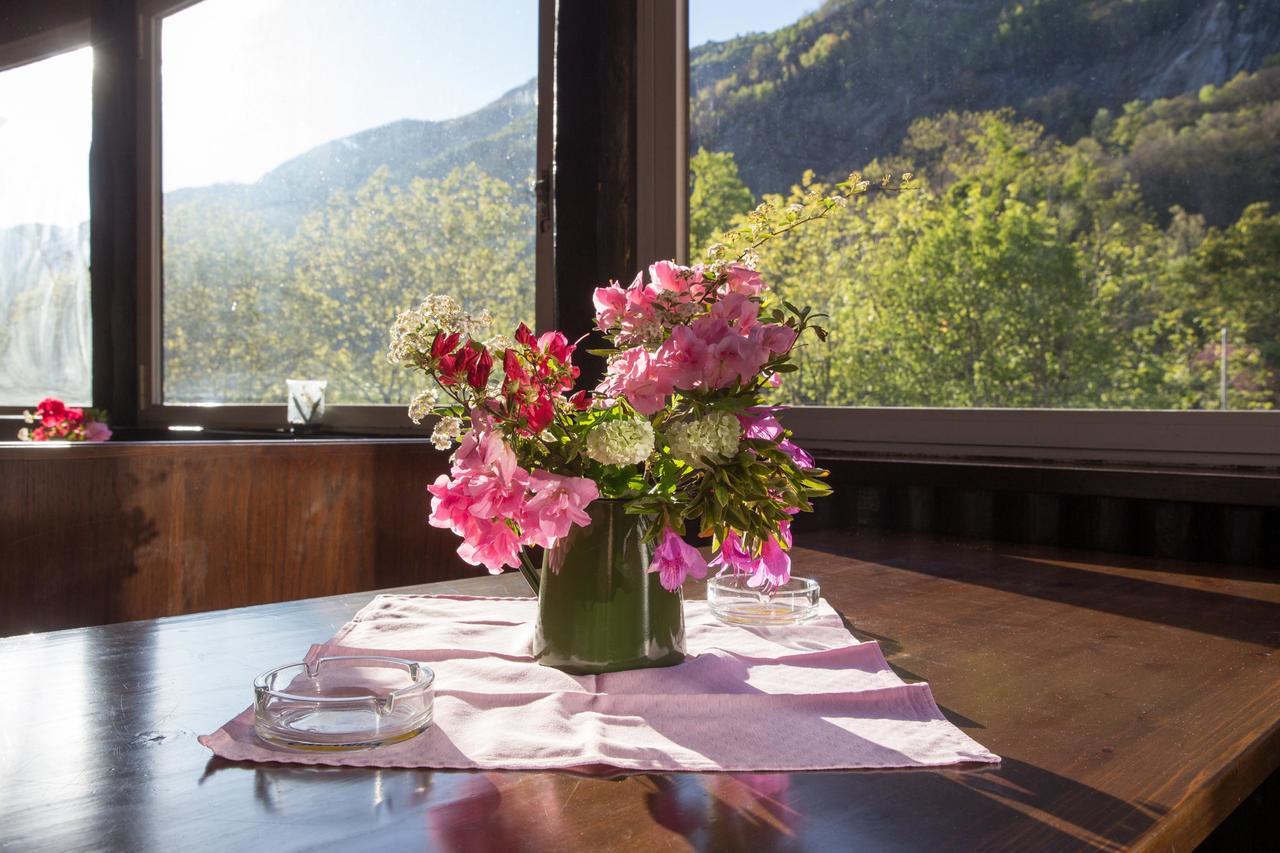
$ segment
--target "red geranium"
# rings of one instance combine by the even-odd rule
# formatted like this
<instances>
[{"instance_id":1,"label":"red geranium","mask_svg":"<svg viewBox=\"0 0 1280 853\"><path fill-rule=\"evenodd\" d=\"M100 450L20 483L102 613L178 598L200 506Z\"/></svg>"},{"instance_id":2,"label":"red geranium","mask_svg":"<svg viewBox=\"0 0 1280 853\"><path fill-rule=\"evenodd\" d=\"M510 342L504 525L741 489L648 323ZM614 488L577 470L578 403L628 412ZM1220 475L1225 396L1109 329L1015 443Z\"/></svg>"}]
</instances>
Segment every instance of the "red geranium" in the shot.
<instances>
[{"instance_id":1,"label":"red geranium","mask_svg":"<svg viewBox=\"0 0 1280 853\"><path fill-rule=\"evenodd\" d=\"M105 423L106 414L77 407L68 407L60 400L51 397L43 400L37 405L35 413L25 412L27 423L34 423L38 421L39 425L30 429L24 428L18 433L19 440L34 441L64 440L76 442L81 441L106 441L112 433Z\"/></svg>"}]
</instances>

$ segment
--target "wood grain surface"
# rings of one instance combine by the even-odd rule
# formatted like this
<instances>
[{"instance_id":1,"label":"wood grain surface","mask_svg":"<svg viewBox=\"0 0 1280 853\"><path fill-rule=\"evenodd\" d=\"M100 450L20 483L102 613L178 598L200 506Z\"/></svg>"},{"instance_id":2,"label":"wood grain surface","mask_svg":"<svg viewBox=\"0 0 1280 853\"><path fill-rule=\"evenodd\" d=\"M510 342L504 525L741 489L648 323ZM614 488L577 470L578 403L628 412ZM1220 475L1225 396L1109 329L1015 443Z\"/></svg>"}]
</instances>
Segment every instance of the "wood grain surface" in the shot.
<instances>
[{"instance_id":1,"label":"wood grain surface","mask_svg":"<svg viewBox=\"0 0 1280 853\"><path fill-rule=\"evenodd\" d=\"M0 448L0 481L5 484L4 510L0 513L0 636L237 607L448 579L471 572L454 554L457 543L450 534L427 525L429 483L445 469L446 457L425 441L305 441L110 444L98 447Z\"/></svg>"},{"instance_id":2,"label":"wood grain surface","mask_svg":"<svg viewBox=\"0 0 1280 853\"><path fill-rule=\"evenodd\" d=\"M825 594L861 638L878 640L903 678L929 680L946 716L1004 759L998 768L790 774L637 774L606 780L561 773L399 771L238 765L217 760L194 740L246 707L253 675L332 635L370 596L363 594L0 640L0 847L17 850L118 850L603 849L901 850L1190 849L1280 762L1280 583L1258 571L902 535L807 534L796 553L797 572L820 578ZM478 594L519 594L524 581L511 573L419 588ZM768 737L748 721L725 721L749 737Z\"/></svg>"}]
</instances>

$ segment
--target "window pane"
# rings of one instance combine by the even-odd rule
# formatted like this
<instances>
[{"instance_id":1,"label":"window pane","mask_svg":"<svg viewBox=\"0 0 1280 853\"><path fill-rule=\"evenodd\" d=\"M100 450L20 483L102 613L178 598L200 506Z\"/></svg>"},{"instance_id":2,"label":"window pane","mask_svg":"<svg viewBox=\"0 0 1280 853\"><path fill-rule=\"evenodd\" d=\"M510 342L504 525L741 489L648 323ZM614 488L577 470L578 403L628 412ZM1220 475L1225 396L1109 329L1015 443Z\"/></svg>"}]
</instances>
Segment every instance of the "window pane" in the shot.
<instances>
[{"instance_id":1,"label":"window pane","mask_svg":"<svg viewBox=\"0 0 1280 853\"><path fill-rule=\"evenodd\" d=\"M534 318L534 198L537 4L531 0L479 3L435 3L353 0L207 0L162 20L164 398L166 403L284 403L286 378L327 380L329 404L406 404L418 391L411 372L385 362L388 330L396 315L431 293L452 293L470 311L489 310L504 330Z\"/></svg>"},{"instance_id":2,"label":"window pane","mask_svg":"<svg viewBox=\"0 0 1280 853\"><path fill-rule=\"evenodd\" d=\"M858 171L871 179L911 172L915 188L898 195L874 193L761 249L759 268L787 299L829 314L830 346L812 340L777 396L786 403L873 406L1190 409L1273 408L1280 404L1280 71L1280 32L1263 3L1227 7L1210 0L1126 3L1101 0L985 1L960 4L858 0L741 2L732 17L714 0L690 0L691 256L695 258L748 207L766 200L781 209Z\"/></svg>"},{"instance_id":3,"label":"window pane","mask_svg":"<svg viewBox=\"0 0 1280 853\"><path fill-rule=\"evenodd\" d=\"M85 406L91 402L91 334L90 330L88 161L91 138L92 51L87 47L0 72L0 317L0 405L31 407L48 395L67 402Z\"/></svg>"}]
</instances>

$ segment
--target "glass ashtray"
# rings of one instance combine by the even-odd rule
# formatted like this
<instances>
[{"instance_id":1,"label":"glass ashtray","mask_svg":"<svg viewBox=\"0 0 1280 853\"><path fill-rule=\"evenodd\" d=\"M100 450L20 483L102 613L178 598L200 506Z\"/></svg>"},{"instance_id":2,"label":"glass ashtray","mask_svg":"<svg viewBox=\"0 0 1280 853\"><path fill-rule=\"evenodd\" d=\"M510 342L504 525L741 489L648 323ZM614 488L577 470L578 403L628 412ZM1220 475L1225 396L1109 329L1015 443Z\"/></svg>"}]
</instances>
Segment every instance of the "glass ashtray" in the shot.
<instances>
[{"instance_id":1,"label":"glass ashtray","mask_svg":"<svg viewBox=\"0 0 1280 853\"><path fill-rule=\"evenodd\" d=\"M365 749L410 739L427 728L432 722L435 672L415 661L385 656L338 656L284 665L263 673L255 679L255 732L267 743L292 749L331 751Z\"/></svg>"},{"instance_id":2,"label":"glass ashtray","mask_svg":"<svg viewBox=\"0 0 1280 853\"><path fill-rule=\"evenodd\" d=\"M763 626L792 625L809 621L818 614L820 595L819 583L811 579L792 577L789 582L770 592L747 586L747 575L724 575L711 578L707 584L707 601L712 612L721 621L733 624Z\"/></svg>"}]
</instances>

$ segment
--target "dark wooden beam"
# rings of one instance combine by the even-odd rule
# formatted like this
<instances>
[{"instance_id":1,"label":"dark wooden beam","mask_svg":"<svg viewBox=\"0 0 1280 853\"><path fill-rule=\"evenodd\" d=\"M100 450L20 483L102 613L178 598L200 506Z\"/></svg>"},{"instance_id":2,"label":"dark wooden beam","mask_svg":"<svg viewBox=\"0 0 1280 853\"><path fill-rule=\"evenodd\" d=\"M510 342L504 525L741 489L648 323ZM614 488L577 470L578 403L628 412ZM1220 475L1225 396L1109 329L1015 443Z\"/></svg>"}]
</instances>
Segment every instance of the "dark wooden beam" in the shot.
<instances>
[{"instance_id":1,"label":"dark wooden beam","mask_svg":"<svg viewBox=\"0 0 1280 853\"><path fill-rule=\"evenodd\" d=\"M137 366L138 210L139 163L136 95L142 68L134 3L129 0L93 0L91 26L95 57L93 92L93 139L90 155L91 220L90 224L92 340L93 349L92 384L94 405L109 409L113 424L134 425L139 407Z\"/></svg>"},{"instance_id":2,"label":"dark wooden beam","mask_svg":"<svg viewBox=\"0 0 1280 853\"><path fill-rule=\"evenodd\" d=\"M612 279L628 280L636 273L636 87L634 71L636 60L636 0L613 0L603 3L574 0L558 3L555 39L556 126L555 133L555 325L573 340L593 330L592 289ZM583 384L593 384L603 370L600 361L582 354Z\"/></svg>"}]
</instances>

